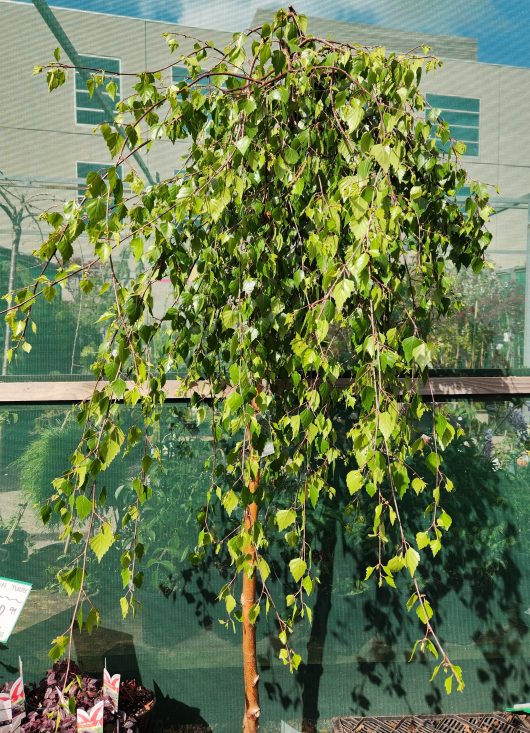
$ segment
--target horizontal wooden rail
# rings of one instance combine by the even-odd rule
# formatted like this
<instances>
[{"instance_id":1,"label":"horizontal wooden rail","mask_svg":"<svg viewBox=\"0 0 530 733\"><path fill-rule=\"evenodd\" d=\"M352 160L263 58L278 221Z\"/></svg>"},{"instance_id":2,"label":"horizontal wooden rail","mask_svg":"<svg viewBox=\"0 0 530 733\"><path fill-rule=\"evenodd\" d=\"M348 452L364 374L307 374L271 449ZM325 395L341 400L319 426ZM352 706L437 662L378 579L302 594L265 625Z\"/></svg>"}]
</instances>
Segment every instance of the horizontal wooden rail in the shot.
<instances>
[{"instance_id":1,"label":"horizontal wooden rail","mask_svg":"<svg viewBox=\"0 0 530 733\"><path fill-rule=\"evenodd\" d=\"M420 393L426 397L432 396L437 399L476 398L498 397L499 399L513 397L530 397L530 376L464 376L460 377L431 377L426 384L420 386ZM0 404L72 404L88 399L96 387L96 381L45 381L37 382L25 381L23 382L0 382ZM168 380L165 387L168 401L187 401L193 392L198 392L205 397L209 396L208 386L204 383L199 383L192 390L184 391L181 380ZM350 380L340 379L339 384L346 386ZM100 382L97 388L102 388L105 384Z\"/></svg>"},{"instance_id":2,"label":"horizontal wooden rail","mask_svg":"<svg viewBox=\"0 0 530 733\"><path fill-rule=\"evenodd\" d=\"M431 377L426 384L420 387L420 393L424 395L433 395L437 397L455 398L460 397L509 397L513 396L530 397L530 376L465 376L459 377L454 376L450 377Z\"/></svg>"},{"instance_id":3,"label":"horizontal wooden rail","mask_svg":"<svg viewBox=\"0 0 530 733\"><path fill-rule=\"evenodd\" d=\"M0 404L37 404L41 403L48 404L70 404L77 403L90 398L95 389L102 389L107 383L102 381L98 383L92 380L85 381L59 381L23 382L0 382ZM209 396L206 384L198 384L195 390L184 391L180 380L168 380L165 387L166 392L169 400L188 400L193 392L198 392L204 395Z\"/></svg>"}]
</instances>

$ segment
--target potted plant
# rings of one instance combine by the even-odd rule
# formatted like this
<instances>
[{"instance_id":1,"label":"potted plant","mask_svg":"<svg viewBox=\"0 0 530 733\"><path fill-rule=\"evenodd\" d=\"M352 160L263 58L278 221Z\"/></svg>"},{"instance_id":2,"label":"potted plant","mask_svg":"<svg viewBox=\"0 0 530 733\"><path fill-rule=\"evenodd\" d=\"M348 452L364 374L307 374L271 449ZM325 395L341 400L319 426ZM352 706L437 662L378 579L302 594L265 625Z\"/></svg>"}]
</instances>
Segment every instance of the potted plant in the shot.
<instances>
[{"instance_id":1,"label":"potted plant","mask_svg":"<svg viewBox=\"0 0 530 733\"><path fill-rule=\"evenodd\" d=\"M54 664L38 684L24 687L24 696L16 700L24 706L24 697L26 713L19 730L23 733L43 733L47 731L58 733L74 733L82 728L78 727L93 717L102 719L104 733L114 733L114 731L126 731L130 733L148 733L152 720L152 713L155 703L154 693L133 680L120 680L119 674L111 677L105 668L103 679L82 672L74 662L61 661ZM16 682L4 684L4 692L11 692L19 683L20 678ZM98 730L96 722L94 730Z\"/></svg>"}]
</instances>

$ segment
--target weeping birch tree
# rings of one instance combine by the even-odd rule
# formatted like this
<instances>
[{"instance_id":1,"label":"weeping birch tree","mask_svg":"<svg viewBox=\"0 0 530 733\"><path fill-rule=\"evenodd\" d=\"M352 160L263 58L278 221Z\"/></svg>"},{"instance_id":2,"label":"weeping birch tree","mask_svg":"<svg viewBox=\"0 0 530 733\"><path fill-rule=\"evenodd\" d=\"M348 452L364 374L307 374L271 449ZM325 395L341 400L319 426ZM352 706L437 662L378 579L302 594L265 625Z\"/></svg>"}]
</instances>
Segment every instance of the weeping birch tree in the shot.
<instances>
[{"instance_id":1,"label":"weeping birch tree","mask_svg":"<svg viewBox=\"0 0 530 733\"><path fill-rule=\"evenodd\" d=\"M160 457L155 436L169 376L178 371L199 419L211 414L213 438L212 483L203 500L195 558L226 551L234 573L219 595L229 616L243 624L244 733L257 732L260 712L255 623L260 613L275 614L283 663L296 670L302 659L289 640L295 623L303 617L309 621L319 570L314 566L307 524L322 498L335 496L334 473L343 470L352 507L364 503L377 558L366 569L366 578L395 587L397 577L406 576L411 623L421 623L416 653L433 654L434 676L441 671L447 691L464 686L461 669L447 656L417 570L425 553L437 555L451 523L443 498L454 487L444 473L443 452L456 431L439 406L425 404L418 392L435 354L429 335L433 321L456 307L446 267L481 269L490 236L485 227L490 213L484 188L475 182L463 208L456 198L467 180L458 158L464 149L428 109L419 88L422 74L439 63L425 53L397 54L317 38L307 32L305 17L281 9L271 23L238 35L225 50L203 42L174 62L187 65L189 80L167 85L166 70L139 73L132 95L117 104L117 120L126 137L108 123L100 128L115 163L104 176L89 173L85 198L46 216L51 232L39 252L44 264L57 259L62 267L52 280L46 274L13 295L7 319L21 349L31 340L32 304L43 295L49 299L67 278L78 278L84 293L93 290L91 269L106 270L115 301L100 317L108 327L93 369L99 385L91 399L78 407L83 436L42 515L45 522L54 511L62 517L62 537L80 545L79 557L59 575L68 592L76 594L76 613L89 604L86 558L94 553L100 561L117 539L129 542L121 557L122 614L136 610L137 586L141 585L144 548L137 540L143 507L151 495L149 472ZM98 480L110 463L139 443L142 451L141 472L129 485L130 506L118 528L99 505ZM188 140L188 153L176 176L148 186L134 167L133 152ZM289 593L280 595L270 586L270 550L277 542L288 550ZM172 299L162 316L153 313L153 291L160 280L170 278ZM125 248L137 262L137 274L129 281L121 281L113 262ZM45 70L51 89L65 83L70 69L57 57ZM71 261L78 237L84 235L93 249L93 259L81 267ZM222 534L212 519L218 506L231 518L230 533ZM122 412L136 404L143 418L124 430ZM432 435L423 436L418 423L427 410L432 416ZM67 634L56 639L51 653L57 656L69 649ZM92 73L90 84L113 89L102 73ZM334 420L338 412L346 416L346 440ZM402 499L413 493L414 516L403 509ZM169 48L179 56L177 36L167 36ZM232 446L220 461L219 442Z\"/></svg>"}]
</instances>

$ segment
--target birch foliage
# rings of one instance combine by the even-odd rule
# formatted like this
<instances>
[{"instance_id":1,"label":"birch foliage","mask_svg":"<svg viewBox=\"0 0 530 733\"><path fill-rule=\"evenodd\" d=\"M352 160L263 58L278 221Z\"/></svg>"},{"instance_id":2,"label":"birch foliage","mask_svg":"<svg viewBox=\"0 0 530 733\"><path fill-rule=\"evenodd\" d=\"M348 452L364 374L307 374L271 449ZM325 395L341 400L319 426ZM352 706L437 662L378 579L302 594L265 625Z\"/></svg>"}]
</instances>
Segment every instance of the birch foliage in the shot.
<instances>
[{"instance_id":1,"label":"birch foliage","mask_svg":"<svg viewBox=\"0 0 530 733\"><path fill-rule=\"evenodd\" d=\"M100 126L114 163L105 175L89 173L85 198L45 217L52 231L38 252L43 262L59 261L61 268L53 281L43 272L35 283L15 293L7 319L22 350L31 344L31 307L38 296L51 300L66 278L78 278L83 291L98 299L91 272L105 270L114 304L98 315L106 330L93 370L101 386L78 410L84 435L65 474L54 482L54 496L42 510L44 521L54 512L62 517L62 537L80 545L80 558L61 576L66 589L77 594L76 612L87 605L85 557L92 552L100 561L116 541L122 543L123 614L135 609L144 553L136 534L151 492L149 473L161 455L155 443L167 378L178 371L200 419L211 413L214 439L211 485L203 502L195 559L227 551L235 574L220 593L229 616L238 618L239 608L235 586L238 574L258 575L262 591L250 613L254 621L262 608L277 615L283 662L296 669L301 658L288 641L296 619L311 615L311 597L318 581L306 527L323 498L336 496L335 476L344 474L350 512L362 502L378 559L365 570L375 583L393 586L401 575L410 587L408 606L421 622L419 646L436 657L434 675L443 668L446 688L463 687L461 670L449 660L435 631L433 611L417 577L425 555L438 555L452 520L443 508L445 493L454 489L444 472L443 453L456 431L439 406L426 404L417 392L435 355L429 335L433 320L455 308L447 267L481 269L490 236L485 227L490 212L484 187L468 181L458 159L465 149L427 107L419 88L422 75L439 63L425 53L398 54L315 38L307 32L305 17L279 10L272 23L235 37L226 50L201 42L173 63L186 65L190 80L170 84L170 68L138 74L132 94L115 105L125 138L110 123ZM104 469L137 444L142 450L141 470L128 488L130 504L121 526L114 526L99 503L98 483ZM134 168L132 154L160 146L177 160L173 144L185 140L188 151L175 176L148 186ZM270 590L270 549L275 542L288 549L289 593L281 598ZM45 68L50 89L65 83L69 70L59 57ZM152 311L157 285L164 279L171 283L171 301L161 315ZM112 262L126 248L135 267L130 280L119 279ZM76 240L86 237L94 257L82 267L74 259ZM230 533L223 535L213 519L216 504L231 518ZM124 430L122 408L138 407L143 419ZM423 436L417 427L427 409L432 415L432 434ZM244 516L254 500L260 514L250 532ZM91 84L113 92L113 81L93 72ZM414 517L403 513L403 497L412 493L414 498ZM464 184L472 187L464 206L456 199ZM68 644L66 635L57 639L53 653L59 655ZM169 48L179 57L179 37L167 36ZM222 459L218 447L222 440L231 446Z\"/></svg>"}]
</instances>

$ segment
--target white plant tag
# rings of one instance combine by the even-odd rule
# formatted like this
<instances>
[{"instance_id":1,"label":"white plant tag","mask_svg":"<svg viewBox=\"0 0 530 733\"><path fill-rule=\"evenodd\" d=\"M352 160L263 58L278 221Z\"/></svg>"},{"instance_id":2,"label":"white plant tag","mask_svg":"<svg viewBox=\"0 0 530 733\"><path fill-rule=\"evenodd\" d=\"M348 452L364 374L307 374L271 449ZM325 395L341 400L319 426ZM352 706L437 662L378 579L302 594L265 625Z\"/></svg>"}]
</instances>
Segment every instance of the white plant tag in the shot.
<instances>
[{"instance_id":1,"label":"white plant tag","mask_svg":"<svg viewBox=\"0 0 530 733\"><path fill-rule=\"evenodd\" d=\"M299 733L299 731L298 731L292 727L287 723L285 721L281 721L281 733Z\"/></svg>"},{"instance_id":2,"label":"white plant tag","mask_svg":"<svg viewBox=\"0 0 530 733\"><path fill-rule=\"evenodd\" d=\"M113 706L114 712L118 712L119 696L119 692L121 675L116 674L111 677L105 666L103 673L103 691L110 699Z\"/></svg>"},{"instance_id":3,"label":"white plant tag","mask_svg":"<svg viewBox=\"0 0 530 733\"><path fill-rule=\"evenodd\" d=\"M31 590L32 585L23 581L19 581L7 578L0 577L0 643L7 643Z\"/></svg>"},{"instance_id":4,"label":"white plant tag","mask_svg":"<svg viewBox=\"0 0 530 733\"><path fill-rule=\"evenodd\" d=\"M13 715L25 712L25 696L22 663L19 656L19 676L13 684L10 690L10 696Z\"/></svg>"},{"instance_id":5,"label":"white plant tag","mask_svg":"<svg viewBox=\"0 0 530 733\"><path fill-rule=\"evenodd\" d=\"M104 707L104 701L100 701L94 706L90 710L86 711L79 709L77 711L77 729L78 733L103 733Z\"/></svg>"},{"instance_id":6,"label":"white plant tag","mask_svg":"<svg viewBox=\"0 0 530 733\"><path fill-rule=\"evenodd\" d=\"M10 693L8 692L6 693L0 693L0 731L9 731L12 719L12 714Z\"/></svg>"}]
</instances>

